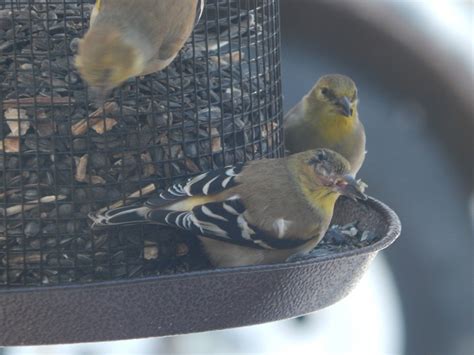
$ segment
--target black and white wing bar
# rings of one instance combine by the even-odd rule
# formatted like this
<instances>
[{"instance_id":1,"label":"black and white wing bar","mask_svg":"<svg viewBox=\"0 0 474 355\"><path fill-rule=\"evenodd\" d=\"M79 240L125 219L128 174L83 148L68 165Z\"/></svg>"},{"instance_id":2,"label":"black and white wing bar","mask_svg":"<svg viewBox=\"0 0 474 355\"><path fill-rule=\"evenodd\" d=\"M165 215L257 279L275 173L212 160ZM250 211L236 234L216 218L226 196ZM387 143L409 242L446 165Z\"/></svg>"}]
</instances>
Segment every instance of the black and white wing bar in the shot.
<instances>
[{"instance_id":1,"label":"black and white wing bar","mask_svg":"<svg viewBox=\"0 0 474 355\"><path fill-rule=\"evenodd\" d=\"M191 211L179 211L153 210L149 212L147 219L154 222L164 224L192 232L205 237L229 243L260 249L291 249L302 245L307 242L306 240L280 239L265 232L248 223L245 217L246 210L244 205L237 195L225 201L207 203L196 207Z\"/></svg>"},{"instance_id":2,"label":"black and white wing bar","mask_svg":"<svg viewBox=\"0 0 474 355\"><path fill-rule=\"evenodd\" d=\"M182 184L176 184L170 187L165 191L156 196L149 199L146 203L146 205L152 208L168 204L173 201L177 201L187 197L196 196L204 196L216 194L234 186L238 183L234 180L242 170L245 163L238 163L238 164L215 170L210 171L199 175Z\"/></svg>"}]
</instances>

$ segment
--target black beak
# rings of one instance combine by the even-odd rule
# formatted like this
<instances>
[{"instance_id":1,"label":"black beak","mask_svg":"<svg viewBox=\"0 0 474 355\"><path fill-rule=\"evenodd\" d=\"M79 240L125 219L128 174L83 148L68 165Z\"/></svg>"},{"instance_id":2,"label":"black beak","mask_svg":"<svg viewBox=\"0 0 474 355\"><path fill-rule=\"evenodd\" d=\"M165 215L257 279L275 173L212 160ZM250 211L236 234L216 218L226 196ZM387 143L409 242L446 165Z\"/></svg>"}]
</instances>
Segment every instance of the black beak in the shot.
<instances>
[{"instance_id":1,"label":"black beak","mask_svg":"<svg viewBox=\"0 0 474 355\"><path fill-rule=\"evenodd\" d=\"M344 116L348 117L352 116L352 111L351 102L349 98L345 96L337 100L336 104Z\"/></svg>"},{"instance_id":2,"label":"black beak","mask_svg":"<svg viewBox=\"0 0 474 355\"><path fill-rule=\"evenodd\" d=\"M361 184L355 180L351 175L345 175L341 181L337 184L338 190L341 194L346 196L354 200L367 200L367 197L362 190Z\"/></svg>"}]
</instances>

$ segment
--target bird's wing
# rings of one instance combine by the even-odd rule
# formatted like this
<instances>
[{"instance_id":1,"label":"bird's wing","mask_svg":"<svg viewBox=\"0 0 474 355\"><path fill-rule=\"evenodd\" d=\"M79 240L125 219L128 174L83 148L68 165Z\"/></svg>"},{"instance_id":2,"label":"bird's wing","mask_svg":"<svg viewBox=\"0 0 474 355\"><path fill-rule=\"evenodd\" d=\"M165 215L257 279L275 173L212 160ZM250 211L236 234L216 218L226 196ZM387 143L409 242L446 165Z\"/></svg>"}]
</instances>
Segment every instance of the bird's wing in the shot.
<instances>
[{"instance_id":1,"label":"bird's wing","mask_svg":"<svg viewBox=\"0 0 474 355\"><path fill-rule=\"evenodd\" d=\"M102 3L100 2L103 0L97 0L91 13L90 21L90 25L91 27L94 23L98 14L101 10Z\"/></svg>"},{"instance_id":2,"label":"bird's wing","mask_svg":"<svg viewBox=\"0 0 474 355\"><path fill-rule=\"evenodd\" d=\"M126 224L143 223L148 221L160 224L173 224L168 222L164 219L168 213L171 213L172 205L181 201L195 197L202 197L217 194L238 184L235 179L243 169L244 163L238 163L238 164L215 170L210 171L189 179L185 183L173 185L166 190L148 199L144 204L132 205L111 209L104 212L92 213L89 216L93 222L93 227L97 229L102 227ZM154 211L154 219L150 220L150 211ZM159 212L160 209L164 211L163 213ZM212 197L209 197L210 202Z\"/></svg>"},{"instance_id":3,"label":"bird's wing","mask_svg":"<svg viewBox=\"0 0 474 355\"><path fill-rule=\"evenodd\" d=\"M288 127L297 124L299 124L304 115L304 99L303 99L293 107L285 114L284 119L284 123L285 127Z\"/></svg>"},{"instance_id":4,"label":"bird's wing","mask_svg":"<svg viewBox=\"0 0 474 355\"><path fill-rule=\"evenodd\" d=\"M219 193L238 184L235 179L242 170L244 166L244 163L239 163L232 166L228 166L220 169L212 170L189 179L184 183L180 184L176 184L170 187L156 196L149 199L145 204L147 207L154 208L165 206L189 197L202 196L207 196Z\"/></svg>"},{"instance_id":5,"label":"bird's wing","mask_svg":"<svg viewBox=\"0 0 474 355\"><path fill-rule=\"evenodd\" d=\"M147 216L148 220L153 222L167 225L201 235L205 237L229 243L260 249L292 249L305 244L308 240L300 240L284 238L284 234L277 235L277 230L273 233L269 233L249 223L246 216L246 209L244 204L238 195L229 198L223 201L211 202L196 206L190 211L172 211L161 209L150 210Z\"/></svg>"},{"instance_id":6,"label":"bird's wing","mask_svg":"<svg viewBox=\"0 0 474 355\"><path fill-rule=\"evenodd\" d=\"M229 243L260 249L292 249L304 244L308 240L298 240L286 238L285 220L275 220L274 230L269 232L258 227L248 221L248 212L240 196L232 195L225 200L213 201L213 196L239 184L237 178L244 167L243 162L235 165L212 171L199 175L182 184L176 184L156 196L151 198L143 206L130 206L111 210L101 214L91 216L95 227L146 222L169 226L201 235L213 239ZM175 210L172 206L189 198L209 196L209 200L196 205L190 210Z\"/></svg>"}]
</instances>

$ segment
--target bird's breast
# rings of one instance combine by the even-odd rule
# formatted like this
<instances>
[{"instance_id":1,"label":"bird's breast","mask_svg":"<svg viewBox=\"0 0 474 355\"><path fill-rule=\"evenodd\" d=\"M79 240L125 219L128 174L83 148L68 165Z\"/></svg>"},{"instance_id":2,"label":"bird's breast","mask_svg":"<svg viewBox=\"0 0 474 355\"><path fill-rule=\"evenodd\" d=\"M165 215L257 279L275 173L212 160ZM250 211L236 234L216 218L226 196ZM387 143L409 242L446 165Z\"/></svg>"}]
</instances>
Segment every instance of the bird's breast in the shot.
<instances>
[{"instance_id":1,"label":"bird's breast","mask_svg":"<svg viewBox=\"0 0 474 355\"><path fill-rule=\"evenodd\" d=\"M339 142L345 138L352 135L354 132L358 121L354 118L342 117L331 117L331 118L314 121L317 126L314 130L319 133L321 139L329 144Z\"/></svg>"}]
</instances>

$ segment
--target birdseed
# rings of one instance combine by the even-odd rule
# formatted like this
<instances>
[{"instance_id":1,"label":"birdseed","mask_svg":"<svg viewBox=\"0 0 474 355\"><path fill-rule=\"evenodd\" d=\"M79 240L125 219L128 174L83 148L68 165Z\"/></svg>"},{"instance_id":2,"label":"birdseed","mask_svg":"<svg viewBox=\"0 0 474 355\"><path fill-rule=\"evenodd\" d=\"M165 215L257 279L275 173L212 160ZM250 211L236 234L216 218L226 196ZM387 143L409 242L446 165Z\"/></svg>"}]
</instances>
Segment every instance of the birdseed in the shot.
<instances>
[{"instance_id":1,"label":"birdseed","mask_svg":"<svg viewBox=\"0 0 474 355\"><path fill-rule=\"evenodd\" d=\"M242 1L230 0L208 0L205 12L193 35L172 64L161 72L127 81L99 108L95 103L73 65L79 42L87 28L94 0L7 0L0 4L0 287L53 285L139 277L202 269L209 266L195 239L183 233L154 226L139 226L91 232L87 216L89 212L136 203L165 187L201 172L242 161L282 155L281 123L282 115L280 80L278 4L275 0Z\"/></svg>"}]
</instances>

